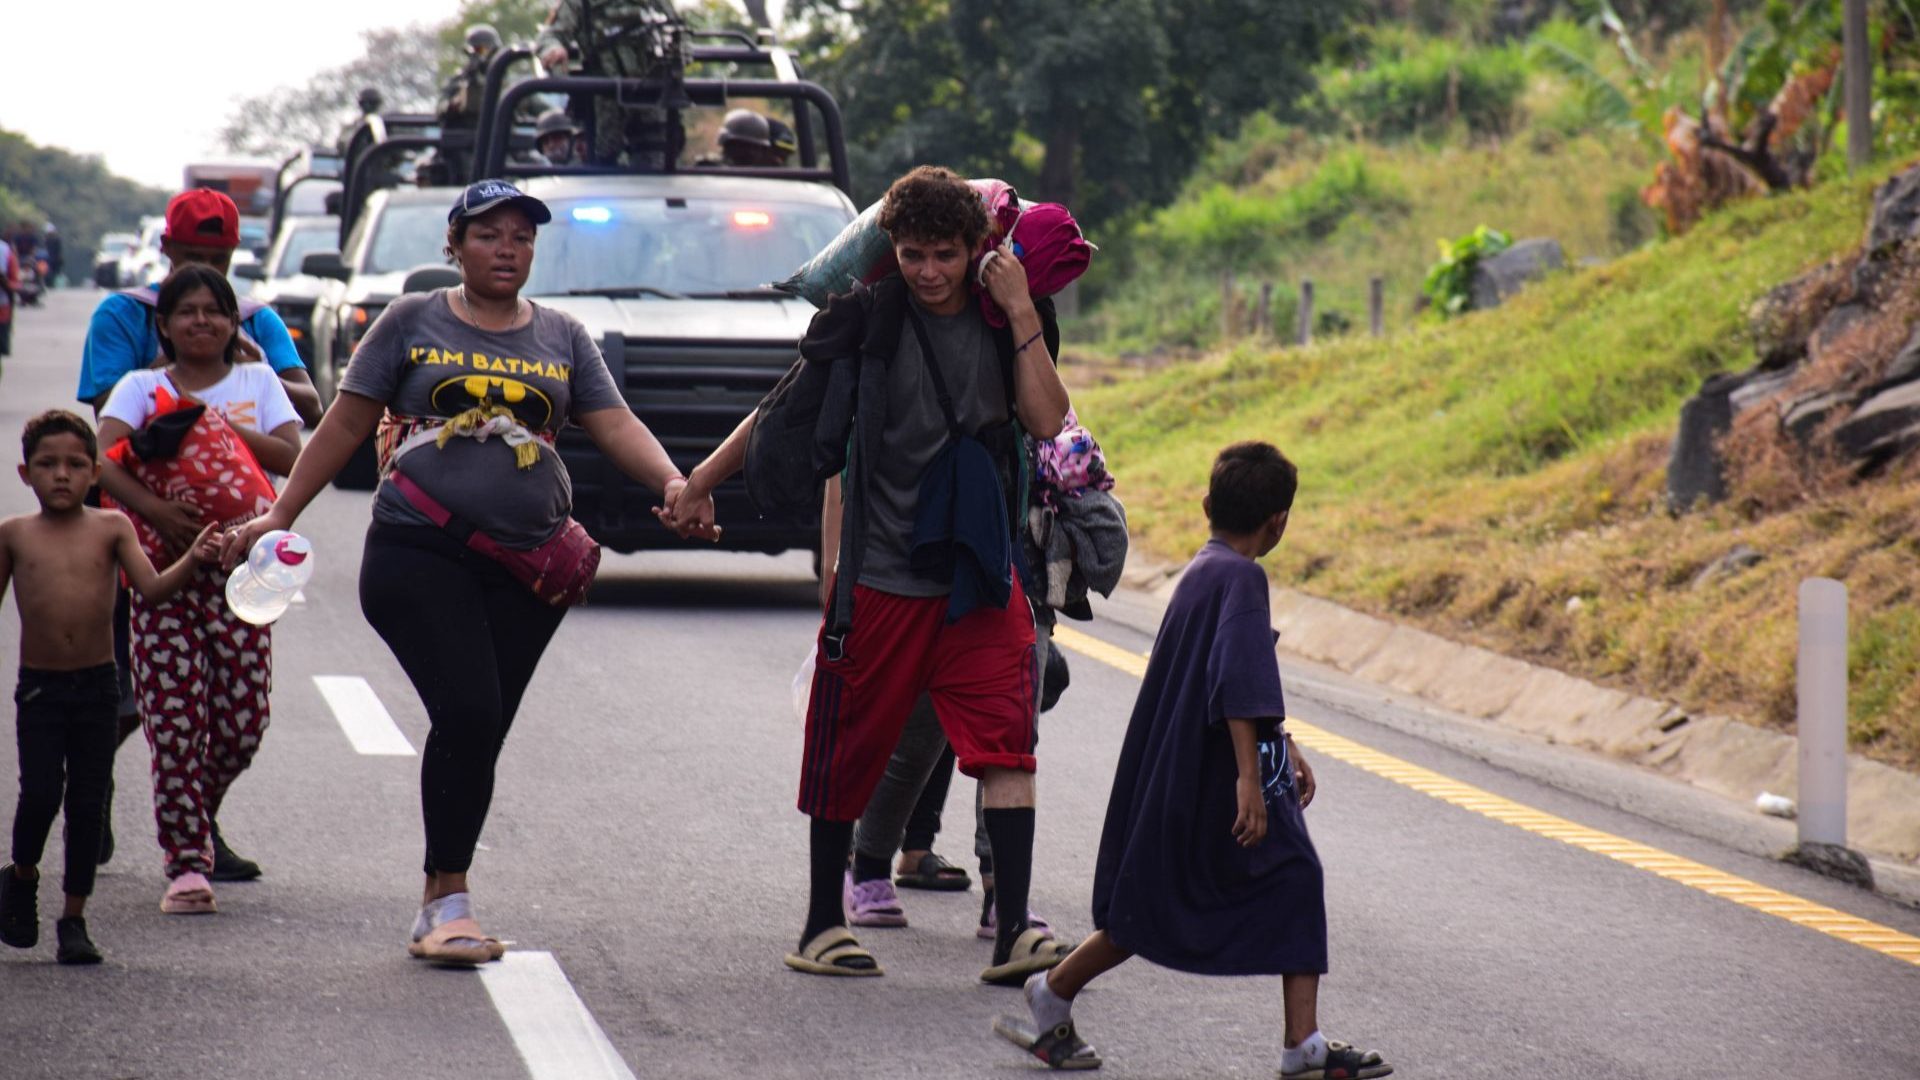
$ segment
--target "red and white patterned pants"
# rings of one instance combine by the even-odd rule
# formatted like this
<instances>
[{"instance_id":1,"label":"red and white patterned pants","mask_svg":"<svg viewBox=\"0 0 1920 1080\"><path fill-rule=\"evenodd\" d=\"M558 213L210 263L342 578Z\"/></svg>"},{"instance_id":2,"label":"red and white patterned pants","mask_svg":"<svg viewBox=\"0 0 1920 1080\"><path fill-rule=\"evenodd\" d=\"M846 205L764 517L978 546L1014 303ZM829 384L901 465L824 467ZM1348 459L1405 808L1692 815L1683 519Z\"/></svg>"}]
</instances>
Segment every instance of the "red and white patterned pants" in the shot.
<instances>
[{"instance_id":1,"label":"red and white patterned pants","mask_svg":"<svg viewBox=\"0 0 1920 1080\"><path fill-rule=\"evenodd\" d=\"M270 718L271 629L249 625L230 613L224 599L225 572L203 564L175 599L160 605L149 604L136 590L132 597L132 669L139 713L152 753L155 813L169 879L191 871L206 873L212 869L211 822L231 784L251 763Z\"/></svg>"}]
</instances>

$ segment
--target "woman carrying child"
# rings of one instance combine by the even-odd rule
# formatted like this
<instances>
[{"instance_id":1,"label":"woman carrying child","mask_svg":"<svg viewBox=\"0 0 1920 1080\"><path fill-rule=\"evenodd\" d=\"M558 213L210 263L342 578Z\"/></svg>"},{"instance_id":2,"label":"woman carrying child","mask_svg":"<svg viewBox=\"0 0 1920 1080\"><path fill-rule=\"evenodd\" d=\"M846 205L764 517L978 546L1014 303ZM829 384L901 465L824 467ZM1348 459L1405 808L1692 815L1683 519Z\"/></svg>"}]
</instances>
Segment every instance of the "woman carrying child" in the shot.
<instances>
[{"instance_id":1,"label":"woman carrying child","mask_svg":"<svg viewBox=\"0 0 1920 1080\"><path fill-rule=\"evenodd\" d=\"M271 631L239 620L228 608L223 594L228 572L212 564L200 567L181 594L162 604L134 596L132 665L140 717L153 753L156 819L169 883L160 909L173 914L212 913L217 907L207 875L213 868L213 821L230 786L251 761L270 718ZM118 382L101 411L99 441L110 448L179 403L206 407L195 427L220 437L194 439L194 451L218 454L226 460L206 463L242 478L233 485L231 505L214 489L192 498L175 485L159 492L110 455L103 468L102 487L134 517L143 543L157 560L182 552L206 519L232 525L265 508L242 500L242 491L265 489L261 474L287 475L299 453L301 421L278 377L264 364L235 363L240 306L227 278L209 267L188 264L174 271L160 287L155 316L167 366L130 372Z\"/></svg>"}]
</instances>

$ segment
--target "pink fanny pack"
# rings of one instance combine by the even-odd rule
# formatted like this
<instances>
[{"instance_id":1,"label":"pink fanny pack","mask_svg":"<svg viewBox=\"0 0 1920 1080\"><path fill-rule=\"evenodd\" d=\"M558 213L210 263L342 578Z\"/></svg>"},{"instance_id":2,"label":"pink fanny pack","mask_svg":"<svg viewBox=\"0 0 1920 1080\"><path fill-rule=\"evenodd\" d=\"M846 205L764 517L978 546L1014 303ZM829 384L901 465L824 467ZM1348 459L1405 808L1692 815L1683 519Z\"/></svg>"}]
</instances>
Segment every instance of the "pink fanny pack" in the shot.
<instances>
[{"instance_id":1,"label":"pink fanny pack","mask_svg":"<svg viewBox=\"0 0 1920 1080\"><path fill-rule=\"evenodd\" d=\"M509 549L464 519L453 514L397 468L388 475L392 482L414 508L469 547L502 564L513 576L549 605L567 607L583 603L594 579L602 551L580 523L569 517L551 539L530 550Z\"/></svg>"}]
</instances>

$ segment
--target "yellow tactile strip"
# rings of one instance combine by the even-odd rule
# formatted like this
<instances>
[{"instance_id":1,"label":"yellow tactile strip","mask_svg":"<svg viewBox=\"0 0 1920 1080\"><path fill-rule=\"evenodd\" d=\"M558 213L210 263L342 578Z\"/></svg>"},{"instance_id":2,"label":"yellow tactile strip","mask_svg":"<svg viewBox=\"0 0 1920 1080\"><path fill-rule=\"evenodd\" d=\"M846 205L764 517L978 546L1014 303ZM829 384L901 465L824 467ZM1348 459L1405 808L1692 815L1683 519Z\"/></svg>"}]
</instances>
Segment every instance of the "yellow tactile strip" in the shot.
<instances>
[{"instance_id":1,"label":"yellow tactile strip","mask_svg":"<svg viewBox=\"0 0 1920 1080\"><path fill-rule=\"evenodd\" d=\"M1287 726L1299 743L1321 754L1484 817L1615 860L1703 892L1920 967L1920 938L1759 884L1661 850L1551 815L1372 749L1296 719L1288 719ZM1145 675L1146 657L1063 626L1055 628L1054 642L1137 677Z\"/></svg>"}]
</instances>

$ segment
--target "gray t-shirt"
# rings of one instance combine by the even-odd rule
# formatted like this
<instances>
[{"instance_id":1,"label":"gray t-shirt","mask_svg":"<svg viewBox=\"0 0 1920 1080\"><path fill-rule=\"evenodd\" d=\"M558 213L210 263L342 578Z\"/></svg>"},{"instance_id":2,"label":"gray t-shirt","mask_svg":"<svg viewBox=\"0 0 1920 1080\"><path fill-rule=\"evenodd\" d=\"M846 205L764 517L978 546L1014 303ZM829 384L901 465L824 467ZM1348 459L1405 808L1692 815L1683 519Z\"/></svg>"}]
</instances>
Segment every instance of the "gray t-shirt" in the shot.
<instances>
[{"instance_id":1,"label":"gray t-shirt","mask_svg":"<svg viewBox=\"0 0 1920 1080\"><path fill-rule=\"evenodd\" d=\"M450 418L483 403L506 405L530 431L554 432L582 413L626 405L595 343L574 317L536 305L528 325L506 332L483 331L458 318L449 307L449 289L400 297L371 325L342 378L340 390L385 402L391 411L405 417ZM571 481L556 452L543 444L532 468L518 468L514 449L497 436L484 441L455 436L442 448L424 444L403 456L396 467L449 510L509 548L528 549L548 540L571 512ZM374 500L373 520L396 524L431 524L390 481L381 483Z\"/></svg>"},{"instance_id":2,"label":"gray t-shirt","mask_svg":"<svg viewBox=\"0 0 1920 1080\"><path fill-rule=\"evenodd\" d=\"M860 585L898 595L928 598L948 594L952 581L923 577L912 571L908 557L923 472L952 437L910 320L904 320L900 343L888 372L887 418L883 438L885 452L874 468ZM969 433L1011 419L1005 379L992 334L977 305L970 303L958 315L932 315L919 309L948 388L961 429Z\"/></svg>"}]
</instances>

